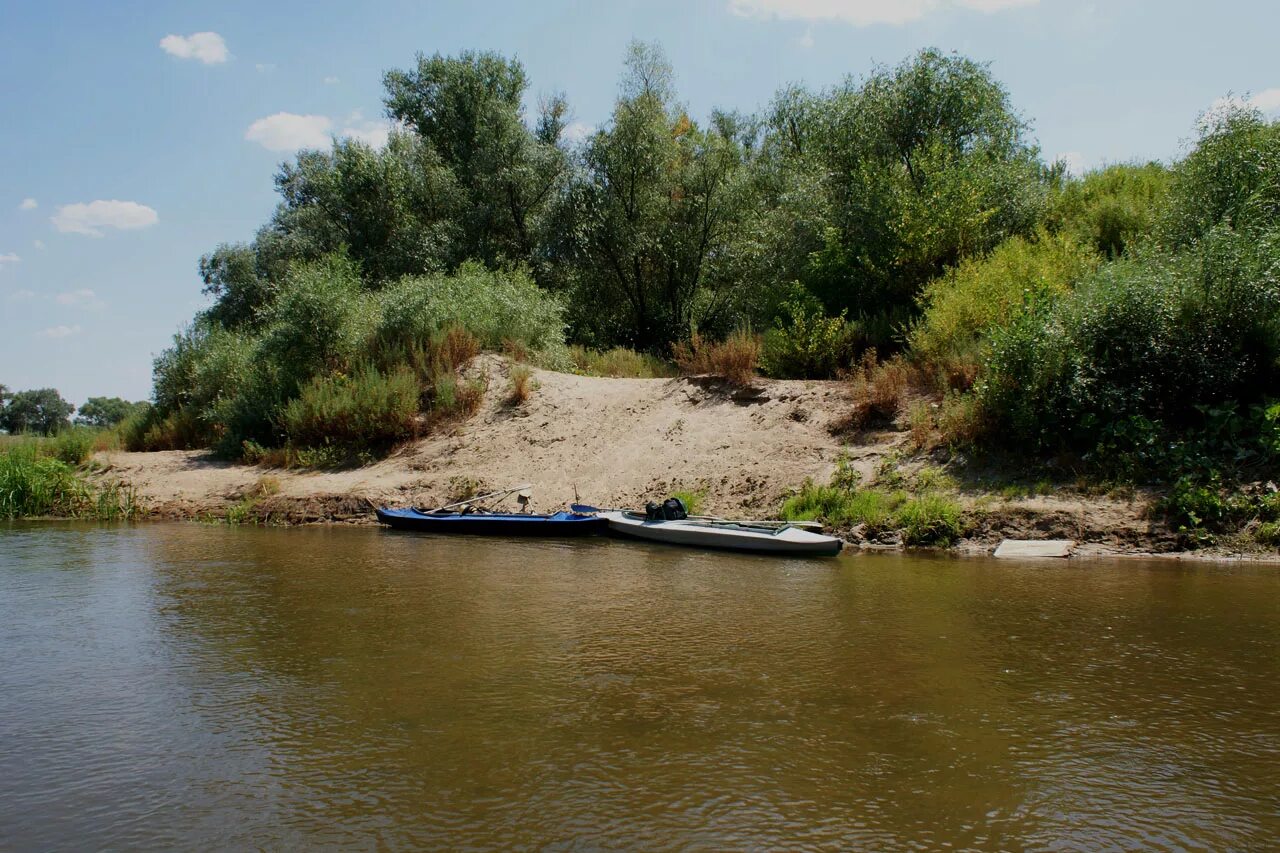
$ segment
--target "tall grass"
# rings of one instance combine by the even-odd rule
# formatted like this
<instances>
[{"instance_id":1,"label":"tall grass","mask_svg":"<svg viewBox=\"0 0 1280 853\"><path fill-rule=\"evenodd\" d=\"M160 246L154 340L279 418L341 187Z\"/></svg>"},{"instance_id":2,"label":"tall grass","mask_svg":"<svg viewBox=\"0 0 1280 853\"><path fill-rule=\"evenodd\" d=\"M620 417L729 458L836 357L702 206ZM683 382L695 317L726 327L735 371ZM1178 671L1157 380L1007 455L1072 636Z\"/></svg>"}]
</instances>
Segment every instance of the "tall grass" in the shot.
<instances>
[{"instance_id":1,"label":"tall grass","mask_svg":"<svg viewBox=\"0 0 1280 853\"><path fill-rule=\"evenodd\" d=\"M681 372L687 375L714 375L722 377L732 385L746 386L755 378L761 352L761 342L759 337L745 330L740 330L733 333L722 342L706 341L695 331L688 343L678 343L673 346L673 357Z\"/></svg>"},{"instance_id":2,"label":"tall grass","mask_svg":"<svg viewBox=\"0 0 1280 853\"><path fill-rule=\"evenodd\" d=\"M655 356L622 347L617 347L604 351L590 349L576 345L569 348L569 356L575 372L582 375L618 378L663 378L675 376L677 372L671 364Z\"/></svg>"},{"instance_id":3,"label":"tall grass","mask_svg":"<svg viewBox=\"0 0 1280 853\"><path fill-rule=\"evenodd\" d=\"M54 455L54 444L28 440L8 442L0 451L0 518L40 517L45 516L80 517L110 520L134 517L140 512L133 490L115 484L95 487L79 476L73 466Z\"/></svg>"}]
</instances>

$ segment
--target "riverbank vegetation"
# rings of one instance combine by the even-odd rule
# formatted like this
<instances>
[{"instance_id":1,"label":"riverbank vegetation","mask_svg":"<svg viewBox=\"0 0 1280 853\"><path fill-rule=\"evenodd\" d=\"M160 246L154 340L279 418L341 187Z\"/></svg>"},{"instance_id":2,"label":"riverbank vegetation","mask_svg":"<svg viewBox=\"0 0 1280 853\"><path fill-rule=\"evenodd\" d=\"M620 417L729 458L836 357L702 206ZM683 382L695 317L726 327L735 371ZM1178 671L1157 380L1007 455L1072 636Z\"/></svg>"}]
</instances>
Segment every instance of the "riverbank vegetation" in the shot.
<instances>
[{"instance_id":1,"label":"riverbank vegetation","mask_svg":"<svg viewBox=\"0 0 1280 853\"><path fill-rule=\"evenodd\" d=\"M529 86L521 63L488 52L426 57L385 75L385 107L396 126L384 148L344 138L283 163L275 179L282 203L250 242L217 246L198 265L210 304L156 361L154 408L132 422L125 439L135 449L211 447L227 457L259 458L283 448L299 459L363 459L474 407L482 379L459 371L478 349L501 351L543 367L612 376L714 373L745 385L759 372L782 378L847 378L852 400L846 426L852 432L908 416L914 445L942 460L997 455L1031 478L1149 485L1169 496L1162 512L1193 541L1239 524L1247 512L1184 511L1184 504L1265 492L1280 446L1280 127L1250 109L1228 105L1201 116L1185 156L1172 164L1115 164L1077 177L1041 155L1028 122L984 64L930 49L821 91L788 86L754 115L719 110L700 121L681 106L671 67L657 46L632 44L611 116L584 137L567 138L572 111L563 95L544 96L535 116L523 113ZM897 497L837 486L832 495L812 492L791 510L928 531L912 539L947 541L959 534L954 515L937 494Z\"/></svg>"},{"instance_id":2,"label":"riverbank vegetation","mask_svg":"<svg viewBox=\"0 0 1280 853\"><path fill-rule=\"evenodd\" d=\"M93 437L86 431L69 431L52 440L14 437L0 444L0 519L52 516L104 520L118 520L136 517L141 511L132 491L113 482L94 483L87 479L84 464L93 448Z\"/></svg>"}]
</instances>

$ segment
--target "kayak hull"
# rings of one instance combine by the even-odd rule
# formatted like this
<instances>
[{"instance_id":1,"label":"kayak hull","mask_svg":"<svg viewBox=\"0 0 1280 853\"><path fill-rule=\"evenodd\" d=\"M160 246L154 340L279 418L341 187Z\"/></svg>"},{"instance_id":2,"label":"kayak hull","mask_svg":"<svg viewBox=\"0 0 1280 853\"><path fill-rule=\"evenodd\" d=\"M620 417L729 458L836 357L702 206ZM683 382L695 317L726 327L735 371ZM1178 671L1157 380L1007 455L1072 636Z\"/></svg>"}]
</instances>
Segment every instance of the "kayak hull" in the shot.
<instances>
[{"instance_id":1,"label":"kayak hull","mask_svg":"<svg viewBox=\"0 0 1280 853\"><path fill-rule=\"evenodd\" d=\"M712 524L691 520L672 521L650 520L638 515L624 512L608 512L601 515L607 519L610 533L618 536L689 547L782 555L813 556L833 556L839 554L844 544L837 538L790 527L782 527L772 530L729 524Z\"/></svg>"},{"instance_id":2,"label":"kayak hull","mask_svg":"<svg viewBox=\"0 0 1280 853\"><path fill-rule=\"evenodd\" d=\"M424 513L414 509L392 509L383 507L376 510L378 521L394 529L454 535L521 537L572 537L598 535L608 532L607 520L598 517L565 512L544 515L491 513Z\"/></svg>"}]
</instances>

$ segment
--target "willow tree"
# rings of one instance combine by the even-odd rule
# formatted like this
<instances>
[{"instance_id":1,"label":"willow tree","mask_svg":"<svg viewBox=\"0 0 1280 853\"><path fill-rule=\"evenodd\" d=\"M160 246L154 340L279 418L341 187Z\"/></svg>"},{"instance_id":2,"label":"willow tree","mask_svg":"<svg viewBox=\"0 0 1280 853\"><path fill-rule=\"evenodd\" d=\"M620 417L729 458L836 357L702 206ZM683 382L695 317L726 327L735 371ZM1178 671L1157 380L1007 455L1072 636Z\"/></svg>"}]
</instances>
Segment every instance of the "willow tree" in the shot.
<instances>
[{"instance_id":1,"label":"willow tree","mask_svg":"<svg viewBox=\"0 0 1280 853\"><path fill-rule=\"evenodd\" d=\"M561 97L545 99L535 129L526 123L521 102L529 84L522 63L490 52L464 52L455 57L419 55L415 69L393 70L384 75L387 114L417 134L435 151L453 175L465 198L459 221L464 256L489 263L534 261L545 213L568 171L567 154L557 145L567 109Z\"/></svg>"},{"instance_id":2,"label":"willow tree","mask_svg":"<svg viewBox=\"0 0 1280 853\"><path fill-rule=\"evenodd\" d=\"M676 102L670 65L657 47L634 42L630 47L620 93L608 124L591 137L583 151L581 168L565 200L560 219L562 246L572 259L573 319L575 336L601 345L622 343L649 350L661 350L689 336L691 329L723 326L730 321L738 282L728 272L737 222L744 208L740 173L744 151L731 118L724 115L707 130L696 125Z\"/></svg>"}]
</instances>

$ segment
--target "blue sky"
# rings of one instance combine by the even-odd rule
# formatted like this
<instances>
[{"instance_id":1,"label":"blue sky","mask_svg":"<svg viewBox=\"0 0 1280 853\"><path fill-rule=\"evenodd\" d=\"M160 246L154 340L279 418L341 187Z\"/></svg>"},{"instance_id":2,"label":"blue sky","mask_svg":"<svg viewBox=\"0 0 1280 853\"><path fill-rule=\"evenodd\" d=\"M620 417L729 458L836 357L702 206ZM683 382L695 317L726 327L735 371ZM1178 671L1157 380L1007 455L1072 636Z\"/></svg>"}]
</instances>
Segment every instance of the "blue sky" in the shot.
<instances>
[{"instance_id":1,"label":"blue sky","mask_svg":"<svg viewBox=\"0 0 1280 853\"><path fill-rule=\"evenodd\" d=\"M754 111L790 81L822 87L932 45L988 62L1031 123L1047 157L1065 155L1077 168L1133 159L1174 159L1184 150L1200 112L1228 93L1251 98L1273 116L1280 112L1280 64L1275 61L1280 5L1273 2L1182 2L1178 0L693 0L682 2L238 2L11 2L0 17L0 163L0 382L14 389L54 386L76 403L91 395L149 396L151 359L202 305L197 258L220 242L248 240L276 205L271 176L293 147L348 132L376 140L382 132L381 72L413 63L414 54L490 48L524 61L532 86L531 104L541 92L565 91L580 130L607 120L627 41L636 38L660 41L674 63L680 95L696 119L719 107Z\"/></svg>"}]
</instances>

